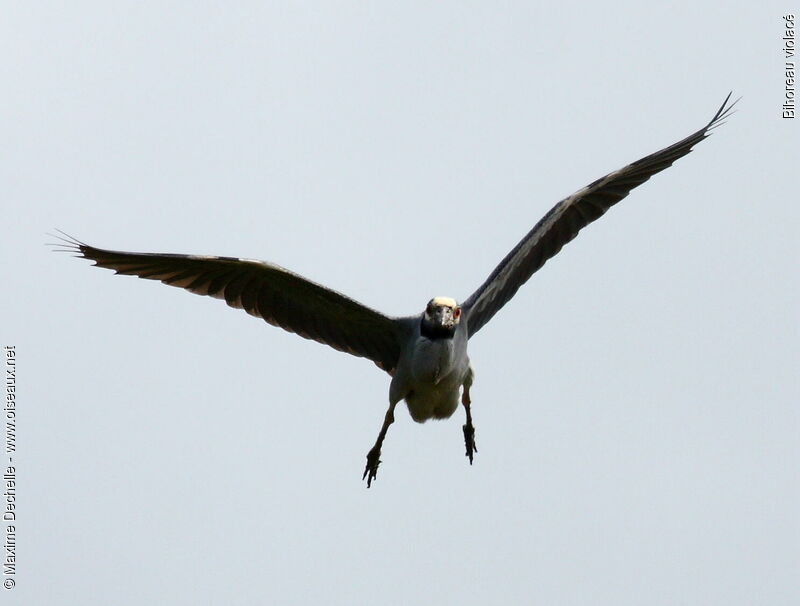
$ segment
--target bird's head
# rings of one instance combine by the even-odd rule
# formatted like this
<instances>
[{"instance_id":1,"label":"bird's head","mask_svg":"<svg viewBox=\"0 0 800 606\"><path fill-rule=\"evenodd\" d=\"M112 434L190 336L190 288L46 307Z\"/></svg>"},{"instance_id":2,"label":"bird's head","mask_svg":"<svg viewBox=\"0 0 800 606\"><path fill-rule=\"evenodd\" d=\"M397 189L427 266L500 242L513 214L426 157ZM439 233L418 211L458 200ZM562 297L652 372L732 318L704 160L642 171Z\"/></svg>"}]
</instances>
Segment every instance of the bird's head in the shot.
<instances>
[{"instance_id":1,"label":"bird's head","mask_svg":"<svg viewBox=\"0 0 800 606\"><path fill-rule=\"evenodd\" d=\"M422 334L428 338L451 337L453 336L459 323L461 315L461 308L454 299L448 297L438 296L430 300L426 307L422 320Z\"/></svg>"}]
</instances>

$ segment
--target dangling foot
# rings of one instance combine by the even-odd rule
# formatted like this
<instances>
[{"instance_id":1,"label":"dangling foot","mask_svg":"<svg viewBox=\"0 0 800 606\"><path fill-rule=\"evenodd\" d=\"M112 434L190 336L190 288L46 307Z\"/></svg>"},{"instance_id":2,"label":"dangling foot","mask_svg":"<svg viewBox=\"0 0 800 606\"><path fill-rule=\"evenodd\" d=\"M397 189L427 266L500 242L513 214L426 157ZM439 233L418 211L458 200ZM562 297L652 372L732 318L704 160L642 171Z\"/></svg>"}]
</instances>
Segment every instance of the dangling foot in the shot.
<instances>
[{"instance_id":1,"label":"dangling foot","mask_svg":"<svg viewBox=\"0 0 800 606\"><path fill-rule=\"evenodd\" d=\"M475 441L475 428L469 419L467 424L463 425L463 429L466 449L466 455L469 459L470 465L472 465L474 453L477 453L477 449Z\"/></svg>"},{"instance_id":2,"label":"dangling foot","mask_svg":"<svg viewBox=\"0 0 800 606\"><path fill-rule=\"evenodd\" d=\"M366 479L368 488L370 487L373 479L376 479L378 467L380 463L380 447L373 447L367 455L367 464L362 476L362 480Z\"/></svg>"},{"instance_id":3,"label":"dangling foot","mask_svg":"<svg viewBox=\"0 0 800 606\"><path fill-rule=\"evenodd\" d=\"M472 423L471 406L471 400L469 390L472 384L473 373L471 366L468 375L463 386L462 399L462 403L465 409L466 417L466 424L462 426L465 440L466 451L466 455L469 459L470 465L472 465L474 455L477 451L475 440L475 429Z\"/></svg>"},{"instance_id":4,"label":"dangling foot","mask_svg":"<svg viewBox=\"0 0 800 606\"><path fill-rule=\"evenodd\" d=\"M362 480L366 479L368 488L371 486L372 480L376 479L378 467L380 462L381 447L389 426L394 422L394 416L393 412L397 402L392 402L386 413L385 418L377 439L373 447L367 454L367 464L364 472L362 476Z\"/></svg>"}]
</instances>

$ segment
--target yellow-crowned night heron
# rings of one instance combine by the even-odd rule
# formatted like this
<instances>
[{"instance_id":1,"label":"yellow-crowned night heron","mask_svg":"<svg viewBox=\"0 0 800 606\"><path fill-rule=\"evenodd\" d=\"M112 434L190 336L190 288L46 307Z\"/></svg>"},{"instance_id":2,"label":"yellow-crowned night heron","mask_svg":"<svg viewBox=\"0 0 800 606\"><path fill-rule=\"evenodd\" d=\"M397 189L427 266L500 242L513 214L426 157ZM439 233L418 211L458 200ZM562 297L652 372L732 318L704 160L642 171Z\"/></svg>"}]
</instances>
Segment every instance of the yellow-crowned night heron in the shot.
<instances>
[{"instance_id":1,"label":"yellow-crowned night heron","mask_svg":"<svg viewBox=\"0 0 800 606\"><path fill-rule=\"evenodd\" d=\"M414 421L449 418L458 407L459 397L467 415L463 429L467 455L471 464L476 448L470 405L470 388L474 376L467 353L468 342L542 265L578 234L581 229L598 218L633 189L686 155L731 113L730 93L709 123L682 140L605 176L564 199L551 209L497 266L485 282L460 305L452 297L433 297L421 313L407 317L388 317L347 297L271 263L230 257L120 252L96 248L67 236L66 249L120 274L134 275L225 300L227 304L303 337L321 342L341 351L372 360L392 377L389 392L389 406L376 442L368 454L363 477L369 487L378 470L381 447L398 402L405 400Z\"/></svg>"}]
</instances>

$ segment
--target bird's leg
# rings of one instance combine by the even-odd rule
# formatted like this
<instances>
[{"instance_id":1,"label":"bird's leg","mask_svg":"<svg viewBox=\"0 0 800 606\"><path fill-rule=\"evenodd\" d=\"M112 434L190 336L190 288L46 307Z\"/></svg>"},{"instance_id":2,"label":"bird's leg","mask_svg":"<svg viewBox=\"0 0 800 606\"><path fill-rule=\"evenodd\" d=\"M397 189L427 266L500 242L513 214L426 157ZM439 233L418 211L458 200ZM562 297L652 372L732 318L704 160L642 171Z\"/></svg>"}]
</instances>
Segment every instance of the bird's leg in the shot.
<instances>
[{"instance_id":1,"label":"bird's leg","mask_svg":"<svg viewBox=\"0 0 800 606\"><path fill-rule=\"evenodd\" d=\"M474 453L476 453L477 449L475 441L475 429L472 422L471 407L471 401L469 393L471 382L463 384L462 403L466 412L466 424L462 426L465 440L466 451L466 455L469 459L470 464L472 465Z\"/></svg>"},{"instance_id":2,"label":"bird's leg","mask_svg":"<svg viewBox=\"0 0 800 606\"><path fill-rule=\"evenodd\" d=\"M392 402L386 413L383 424L375 444L367 455L367 464L361 479L366 479L369 488L373 479L376 479L377 471L380 462L381 447L389 427L394 421L394 409L397 402Z\"/></svg>"}]
</instances>

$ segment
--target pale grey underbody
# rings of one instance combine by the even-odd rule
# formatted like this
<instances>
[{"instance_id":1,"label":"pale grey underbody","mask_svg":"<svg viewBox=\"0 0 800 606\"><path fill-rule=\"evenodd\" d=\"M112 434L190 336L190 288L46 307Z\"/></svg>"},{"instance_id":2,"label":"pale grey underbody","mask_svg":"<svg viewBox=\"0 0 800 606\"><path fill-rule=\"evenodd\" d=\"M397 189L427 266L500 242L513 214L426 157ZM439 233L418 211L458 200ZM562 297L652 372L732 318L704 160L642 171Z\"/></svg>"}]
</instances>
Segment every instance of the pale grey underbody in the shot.
<instances>
[{"instance_id":1,"label":"pale grey underbody","mask_svg":"<svg viewBox=\"0 0 800 606\"><path fill-rule=\"evenodd\" d=\"M413 420L420 423L432 418L439 419L449 418L457 410L462 387L466 384L467 390L471 384L473 375L467 354L467 341L466 326L459 325L455 335L451 338L429 339L419 333L420 317L409 343L404 349L390 385L390 402L396 404L401 400L405 400Z\"/></svg>"}]
</instances>

